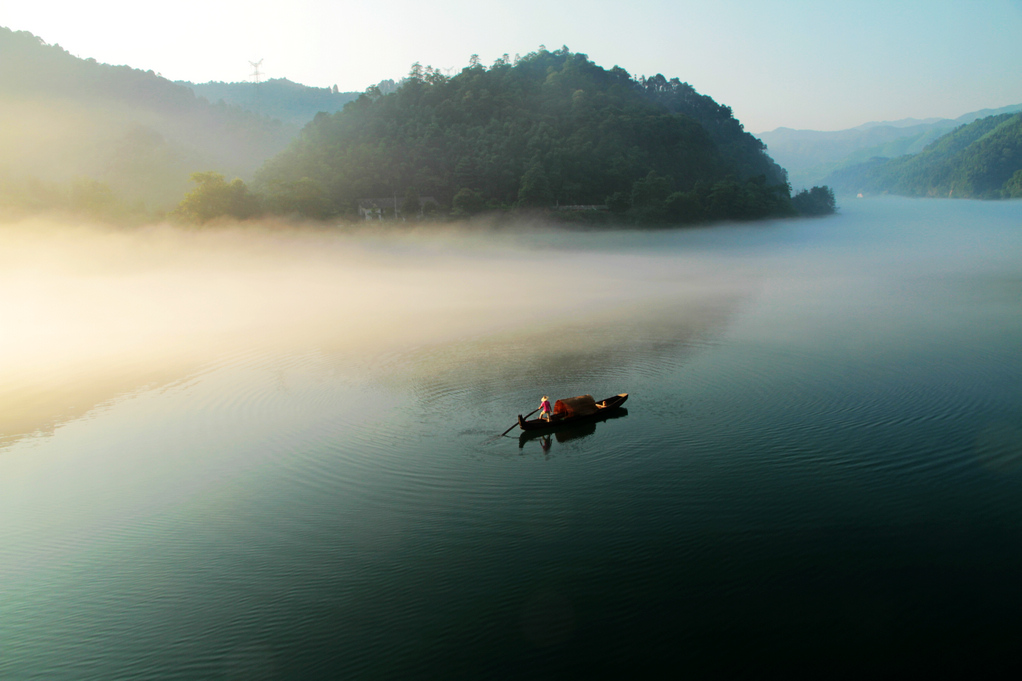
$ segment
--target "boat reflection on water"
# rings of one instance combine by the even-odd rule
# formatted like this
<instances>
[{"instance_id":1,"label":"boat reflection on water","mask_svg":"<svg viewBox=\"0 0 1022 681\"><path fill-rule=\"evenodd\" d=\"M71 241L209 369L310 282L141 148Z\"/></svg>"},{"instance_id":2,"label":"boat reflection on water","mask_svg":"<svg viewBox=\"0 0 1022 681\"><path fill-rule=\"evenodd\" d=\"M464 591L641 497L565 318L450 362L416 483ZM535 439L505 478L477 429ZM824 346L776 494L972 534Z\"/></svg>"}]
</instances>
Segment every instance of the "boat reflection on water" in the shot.
<instances>
[{"instance_id":1,"label":"boat reflection on water","mask_svg":"<svg viewBox=\"0 0 1022 681\"><path fill-rule=\"evenodd\" d=\"M524 431L519 436L519 449L524 448L526 442L538 439L544 451L549 449L554 438L559 444L586 437L595 433L597 428L597 423L626 417L629 411L625 408L619 408L609 413L583 423L565 426L552 431L548 430L538 432L534 431Z\"/></svg>"}]
</instances>

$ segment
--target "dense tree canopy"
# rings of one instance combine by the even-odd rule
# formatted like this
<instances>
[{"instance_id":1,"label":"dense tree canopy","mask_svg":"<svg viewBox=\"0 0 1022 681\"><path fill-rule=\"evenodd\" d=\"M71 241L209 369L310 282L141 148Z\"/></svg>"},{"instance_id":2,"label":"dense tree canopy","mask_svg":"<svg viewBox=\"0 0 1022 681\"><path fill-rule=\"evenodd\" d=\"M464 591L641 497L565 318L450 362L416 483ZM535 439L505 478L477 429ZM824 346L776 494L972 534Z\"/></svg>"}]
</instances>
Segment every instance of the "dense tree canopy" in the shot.
<instances>
[{"instance_id":1,"label":"dense tree canopy","mask_svg":"<svg viewBox=\"0 0 1022 681\"><path fill-rule=\"evenodd\" d=\"M416 63L397 91L386 95L374 87L336 114L318 114L288 150L269 161L256 177L262 191L278 195L294 182L307 181L319 186L335 212L347 212L360 197L404 196L411 186L422 196L434 197L444 209L461 214L504 208L546 208L569 205L608 205L622 217L643 221L723 219L748 219L792 213L785 172L767 156L762 142L744 131L729 109L696 92L689 84L659 76L635 79L618 66L608 70L565 48L551 52L543 50L512 61L504 56L487 69L476 59L453 78Z\"/></svg>"},{"instance_id":2,"label":"dense tree canopy","mask_svg":"<svg viewBox=\"0 0 1022 681\"><path fill-rule=\"evenodd\" d=\"M198 186L186 196L171 215L189 222L204 223L219 218L245 219L257 215L260 210L258 197L250 193L243 181L237 178L228 183L222 174L210 171L193 173L191 178Z\"/></svg>"},{"instance_id":3,"label":"dense tree canopy","mask_svg":"<svg viewBox=\"0 0 1022 681\"><path fill-rule=\"evenodd\" d=\"M828 187L813 186L810 190L803 190L795 194L792 198L792 202L798 212L803 215L823 215L834 213L836 209L836 203L833 191Z\"/></svg>"}]
</instances>

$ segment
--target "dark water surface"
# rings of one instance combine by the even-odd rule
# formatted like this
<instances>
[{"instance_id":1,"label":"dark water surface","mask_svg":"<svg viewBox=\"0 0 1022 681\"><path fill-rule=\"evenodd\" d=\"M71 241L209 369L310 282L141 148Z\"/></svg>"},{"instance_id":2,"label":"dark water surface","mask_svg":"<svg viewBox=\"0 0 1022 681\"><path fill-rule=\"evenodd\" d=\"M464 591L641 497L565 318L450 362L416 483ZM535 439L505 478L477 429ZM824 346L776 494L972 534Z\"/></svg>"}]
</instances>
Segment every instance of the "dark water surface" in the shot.
<instances>
[{"instance_id":1,"label":"dark water surface","mask_svg":"<svg viewBox=\"0 0 1022 681\"><path fill-rule=\"evenodd\" d=\"M11 439L0 451L0 679L526 678L602 674L934 668L1017 665L1022 617L1022 202L850 200L835 218L687 231L536 237L534 254L553 270L562 259L590 277L663 282L627 298L627 311L589 303L584 315L354 356L324 344L287 351L244 347L174 381L109 400L43 433ZM544 395L608 395L629 391L628 415L547 441L495 437ZM529 255L491 254L493 268L514 268ZM528 297L559 296L538 286Z\"/></svg>"}]
</instances>

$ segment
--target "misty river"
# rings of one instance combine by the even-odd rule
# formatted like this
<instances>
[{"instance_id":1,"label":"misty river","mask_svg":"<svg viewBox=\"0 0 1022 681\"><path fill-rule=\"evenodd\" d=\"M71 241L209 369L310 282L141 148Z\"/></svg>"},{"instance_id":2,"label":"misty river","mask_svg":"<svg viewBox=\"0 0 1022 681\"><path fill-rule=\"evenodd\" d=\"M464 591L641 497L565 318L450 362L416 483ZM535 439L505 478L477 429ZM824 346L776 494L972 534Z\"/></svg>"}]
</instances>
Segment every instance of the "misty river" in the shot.
<instances>
[{"instance_id":1,"label":"misty river","mask_svg":"<svg viewBox=\"0 0 1022 681\"><path fill-rule=\"evenodd\" d=\"M1022 201L843 199L836 217L661 231L561 231L537 225L344 232L273 225L195 231L160 226L130 231L29 220L0 229L0 679L532 678L653 672L940 668L1016 663L1022 586ZM624 391L631 395L619 417L543 439L499 435L546 395L554 399L588 393L599 399Z\"/></svg>"}]
</instances>

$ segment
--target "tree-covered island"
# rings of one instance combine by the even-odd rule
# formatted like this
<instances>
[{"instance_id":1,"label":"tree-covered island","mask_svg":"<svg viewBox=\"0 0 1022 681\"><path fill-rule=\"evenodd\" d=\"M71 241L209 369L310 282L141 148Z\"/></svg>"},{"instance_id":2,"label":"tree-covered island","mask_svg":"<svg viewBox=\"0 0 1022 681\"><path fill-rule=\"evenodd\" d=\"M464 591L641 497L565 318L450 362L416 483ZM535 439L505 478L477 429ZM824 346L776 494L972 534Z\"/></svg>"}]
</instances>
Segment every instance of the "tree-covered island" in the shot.
<instances>
[{"instance_id":1,"label":"tree-covered island","mask_svg":"<svg viewBox=\"0 0 1022 681\"><path fill-rule=\"evenodd\" d=\"M815 188L792 199L785 171L766 154L764 144L743 129L729 109L674 77L634 78L620 66L607 70L565 47L554 52L543 49L512 61L506 55L487 68L476 57L454 77L416 63L397 91L385 95L374 87L336 113L316 115L289 148L267 162L257 174L255 186L268 211L317 218L364 215L410 219L430 215L470 216L485 211L543 210L563 219L642 224L681 224L723 220L748 220L798 214L800 204L807 215L834 212L833 194L826 188ZM376 200L376 213L366 210Z\"/></svg>"}]
</instances>

